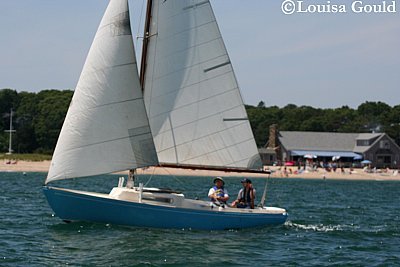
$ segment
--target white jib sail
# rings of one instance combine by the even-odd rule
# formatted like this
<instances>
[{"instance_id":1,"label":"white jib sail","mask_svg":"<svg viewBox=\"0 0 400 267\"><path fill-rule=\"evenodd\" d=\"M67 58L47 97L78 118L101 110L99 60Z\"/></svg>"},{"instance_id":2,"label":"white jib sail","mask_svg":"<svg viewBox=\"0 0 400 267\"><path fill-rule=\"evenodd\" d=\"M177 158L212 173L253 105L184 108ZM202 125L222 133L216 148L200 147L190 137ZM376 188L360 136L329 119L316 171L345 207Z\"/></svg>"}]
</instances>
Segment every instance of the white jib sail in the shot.
<instances>
[{"instance_id":1,"label":"white jib sail","mask_svg":"<svg viewBox=\"0 0 400 267\"><path fill-rule=\"evenodd\" d=\"M139 80L130 25L128 4L126 0L111 0L99 27L87 58L61 131L51 164L46 183L55 180L94 175L157 164L158 162L145 108Z\"/></svg>"},{"instance_id":2,"label":"white jib sail","mask_svg":"<svg viewBox=\"0 0 400 267\"><path fill-rule=\"evenodd\" d=\"M207 166L220 166L244 168L258 168L261 162L233 69L210 4L208 0L184 0L174 1L154 0L150 28L144 87L145 102L159 160L162 163L183 164Z\"/></svg>"}]
</instances>

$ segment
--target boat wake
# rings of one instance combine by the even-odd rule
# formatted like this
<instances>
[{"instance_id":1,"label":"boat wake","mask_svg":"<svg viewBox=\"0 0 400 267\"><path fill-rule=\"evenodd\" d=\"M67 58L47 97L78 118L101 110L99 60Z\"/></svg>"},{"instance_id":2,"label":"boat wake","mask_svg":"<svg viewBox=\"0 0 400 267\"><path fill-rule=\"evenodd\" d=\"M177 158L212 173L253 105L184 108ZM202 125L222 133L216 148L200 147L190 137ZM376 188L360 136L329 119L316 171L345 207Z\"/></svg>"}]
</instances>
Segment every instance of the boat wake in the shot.
<instances>
[{"instance_id":1,"label":"boat wake","mask_svg":"<svg viewBox=\"0 0 400 267\"><path fill-rule=\"evenodd\" d=\"M343 231L343 227L340 225L333 225L315 224L305 225L296 223L289 221L288 221L283 225L286 226L286 227L291 229L302 230L309 230L317 232L328 232L339 231Z\"/></svg>"}]
</instances>

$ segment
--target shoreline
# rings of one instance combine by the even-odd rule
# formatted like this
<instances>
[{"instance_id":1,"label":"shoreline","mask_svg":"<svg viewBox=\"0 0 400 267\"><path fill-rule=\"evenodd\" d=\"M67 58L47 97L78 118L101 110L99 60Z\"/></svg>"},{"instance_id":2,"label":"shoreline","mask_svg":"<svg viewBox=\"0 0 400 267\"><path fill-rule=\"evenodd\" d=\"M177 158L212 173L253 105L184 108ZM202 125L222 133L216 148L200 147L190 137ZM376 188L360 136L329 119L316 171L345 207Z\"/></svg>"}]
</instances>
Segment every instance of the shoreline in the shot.
<instances>
[{"instance_id":1,"label":"shoreline","mask_svg":"<svg viewBox=\"0 0 400 267\"><path fill-rule=\"evenodd\" d=\"M287 168L287 172L281 171L280 167L269 167L273 172L270 178L280 178L284 179L289 178L327 180L354 180L387 181L400 181L400 174L392 169L387 172L377 173L367 173L360 169L355 169L351 172L347 168L343 174L338 170L335 172L327 172L324 170L320 170L313 172L304 172L300 174L295 174L295 168ZM170 168L163 168L147 167L149 168L138 169L137 174L140 175L161 175L184 176L206 176L213 177L217 176L228 177L240 177L263 178L267 178L269 174L247 173L228 172L220 171L198 170ZM48 172L51 161L20 161L8 162L4 161L0 163L0 172ZM127 175L128 171L116 173L122 175Z\"/></svg>"}]
</instances>

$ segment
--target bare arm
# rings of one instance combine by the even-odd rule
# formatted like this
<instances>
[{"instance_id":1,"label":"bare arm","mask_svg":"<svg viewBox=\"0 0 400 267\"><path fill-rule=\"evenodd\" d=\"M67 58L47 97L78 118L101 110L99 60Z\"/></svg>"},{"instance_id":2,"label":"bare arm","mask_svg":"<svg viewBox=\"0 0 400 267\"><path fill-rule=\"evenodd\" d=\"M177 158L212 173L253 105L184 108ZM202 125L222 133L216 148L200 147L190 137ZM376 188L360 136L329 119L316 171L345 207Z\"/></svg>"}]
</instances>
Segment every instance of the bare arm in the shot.
<instances>
[{"instance_id":1,"label":"bare arm","mask_svg":"<svg viewBox=\"0 0 400 267\"><path fill-rule=\"evenodd\" d=\"M251 209L254 209L254 204L255 198L254 189L251 189L250 193L251 205Z\"/></svg>"}]
</instances>

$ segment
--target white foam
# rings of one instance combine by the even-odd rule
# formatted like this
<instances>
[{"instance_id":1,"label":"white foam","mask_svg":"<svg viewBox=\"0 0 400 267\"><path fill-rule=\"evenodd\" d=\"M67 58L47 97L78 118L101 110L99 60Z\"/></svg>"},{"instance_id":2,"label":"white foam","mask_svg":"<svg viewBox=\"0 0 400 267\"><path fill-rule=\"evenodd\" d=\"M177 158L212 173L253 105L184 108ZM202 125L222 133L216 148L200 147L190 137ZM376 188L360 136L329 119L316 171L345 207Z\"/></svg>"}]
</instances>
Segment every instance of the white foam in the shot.
<instances>
[{"instance_id":1,"label":"white foam","mask_svg":"<svg viewBox=\"0 0 400 267\"><path fill-rule=\"evenodd\" d=\"M289 227L292 228L304 230L310 230L318 232L325 232L338 231L342 231L343 229L341 225L326 225L320 224L310 225L306 225L294 223L290 221L287 221L284 225Z\"/></svg>"}]
</instances>

